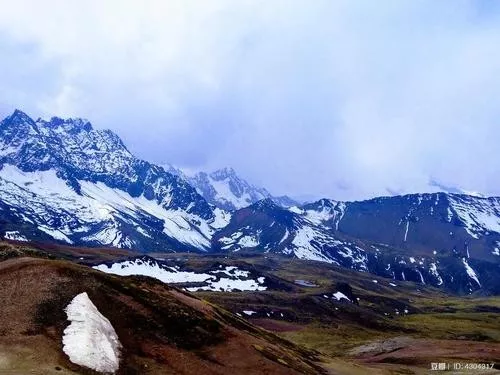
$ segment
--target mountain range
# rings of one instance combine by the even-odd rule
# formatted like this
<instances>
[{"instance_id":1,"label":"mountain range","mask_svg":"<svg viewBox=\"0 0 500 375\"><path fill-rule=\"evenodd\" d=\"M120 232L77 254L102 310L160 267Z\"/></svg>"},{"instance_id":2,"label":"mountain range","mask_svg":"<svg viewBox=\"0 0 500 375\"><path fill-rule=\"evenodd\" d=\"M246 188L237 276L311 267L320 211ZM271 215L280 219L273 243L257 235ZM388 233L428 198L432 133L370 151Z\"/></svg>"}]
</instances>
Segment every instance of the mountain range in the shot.
<instances>
[{"instance_id":1,"label":"mountain range","mask_svg":"<svg viewBox=\"0 0 500 375\"><path fill-rule=\"evenodd\" d=\"M463 194L439 193L384 197L354 202L342 202L326 199L301 205L285 197L273 197L267 190L251 185L229 168L209 173L201 172L189 176L175 167L155 165L132 155L117 135L108 130L96 130L87 120L54 118L34 120L21 111L17 110L0 123L0 231L7 240L53 241L82 246L130 248L140 251L228 253L243 252L279 254L300 259L321 261L364 272L369 272L395 280L405 280L447 289L460 293L500 293L500 198L486 198Z\"/></svg>"}]
</instances>

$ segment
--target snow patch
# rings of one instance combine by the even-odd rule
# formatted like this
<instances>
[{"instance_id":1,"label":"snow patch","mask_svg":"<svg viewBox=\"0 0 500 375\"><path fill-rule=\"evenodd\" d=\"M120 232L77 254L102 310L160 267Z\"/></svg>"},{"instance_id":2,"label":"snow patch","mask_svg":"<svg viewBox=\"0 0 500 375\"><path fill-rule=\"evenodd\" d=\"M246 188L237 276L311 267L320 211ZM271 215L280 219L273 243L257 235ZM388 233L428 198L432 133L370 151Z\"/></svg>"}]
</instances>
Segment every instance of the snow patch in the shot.
<instances>
[{"instance_id":1,"label":"snow patch","mask_svg":"<svg viewBox=\"0 0 500 375\"><path fill-rule=\"evenodd\" d=\"M419 272L421 271L417 269L416 272L419 274L420 278L422 284L425 284L424 278L421 272Z\"/></svg>"},{"instance_id":2,"label":"snow patch","mask_svg":"<svg viewBox=\"0 0 500 375\"><path fill-rule=\"evenodd\" d=\"M242 247L243 248L248 248L255 247L259 245L259 240L256 238L252 236L247 235L242 237L238 240L238 245Z\"/></svg>"},{"instance_id":3,"label":"snow patch","mask_svg":"<svg viewBox=\"0 0 500 375\"><path fill-rule=\"evenodd\" d=\"M57 240L60 240L68 243L71 244L73 243L65 234L58 230L56 230L46 226L41 225L37 227L40 230L51 236L53 238Z\"/></svg>"},{"instance_id":4,"label":"snow patch","mask_svg":"<svg viewBox=\"0 0 500 375\"><path fill-rule=\"evenodd\" d=\"M407 220L406 225L406 227L404 237L404 242L408 241L407 240L408 233L409 227L409 220Z\"/></svg>"},{"instance_id":5,"label":"snow patch","mask_svg":"<svg viewBox=\"0 0 500 375\"><path fill-rule=\"evenodd\" d=\"M203 291L210 291L231 292L236 290L247 291L262 291L268 289L265 285L265 277L259 277L255 280L249 277L250 271L241 270L234 266L227 266L221 270L208 271L208 273L201 273L189 271L181 271L178 266L172 267L163 266L155 261L146 261L139 259L113 263L111 266L103 264L92 267L103 272L124 276L139 275L153 277L165 283L203 283L203 285L184 288L190 292ZM229 277L218 277L221 273Z\"/></svg>"},{"instance_id":6,"label":"snow patch","mask_svg":"<svg viewBox=\"0 0 500 375\"><path fill-rule=\"evenodd\" d=\"M439 273L438 272L437 267L435 263L431 263L429 269L430 269L430 273L437 279L438 283L438 285L442 285L443 284L443 280Z\"/></svg>"},{"instance_id":7,"label":"snow patch","mask_svg":"<svg viewBox=\"0 0 500 375\"><path fill-rule=\"evenodd\" d=\"M473 269L468 263L466 259L467 258L462 258L463 263L465 267L467 273L470 278L473 279L481 288L481 285L478 278L476 273Z\"/></svg>"},{"instance_id":8,"label":"snow patch","mask_svg":"<svg viewBox=\"0 0 500 375\"><path fill-rule=\"evenodd\" d=\"M334 295L331 295L339 301L342 299L345 299L349 301L350 303L351 301L346 295L339 291L336 292L332 294Z\"/></svg>"},{"instance_id":9,"label":"snow patch","mask_svg":"<svg viewBox=\"0 0 500 375\"><path fill-rule=\"evenodd\" d=\"M101 314L85 292L75 296L66 309L66 313L70 324L64 331L63 340L63 351L69 357L70 361L78 365L89 368L96 371L106 373L114 373L119 369L120 353L121 344L115 331L108 319Z\"/></svg>"},{"instance_id":10,"label":"snow patch","mask_svg":"<svg viewBox=\"0 0 500 375\"><path fill-rule=\"evenodd\" d=\"M335 263L333 260L327 257L319 250L312 246L311 241L315 240L316 233L313 228L306 226L297 230L293 239L292 244L297 247L293 250L295 255L300 259L315 260L330 263Z\"/></svg>"},{"instance_id":11,"label":"snow patch","mask_svg":"<svg viewBox=\"0 0 500 375\"><path fill-rule=\"evenodd\" d=\"M304 213L304 211L298 207L296 206L291 206L293 207L289 207L288 210L293 213L300 214L300 215Z\"/></svg>"},{"instance_id":12,"label":"snow patch","mask_svg":"<svg viewBox=\"0 0 500 375\"><path fill-rule=\"evenodd\" d=\"M166 283L202 282L215 276L203 273L180 271L173 267L170 268L162 267L157 263L145 262L139 259L113 263L111 266L103 264L92 267L106 273L114 274L123 276L140 275L152 277Z\"/></svg>"},{"instance_id":13,"label":"snow patch","mask_svg":"<svg viewBox=\"0 0 500 375\"><path fill-rule=\"evenodd\" d=\"M4 237L9 240L24 241L28 241L28 240L25 236L20 234L19 231L6 231Z\"/></svg>"},{"instance_id":14,"label":"snow patch","mask_svg":"<svg viewBox=\"0 0 500 375\"><path fill-rule=\"evenodd\" d=\"M285 233L281 240L279 241L279 245L283 243L288 237L289 236L289 232L287 228L285 229Z\"/></svg>"}]
</instances>

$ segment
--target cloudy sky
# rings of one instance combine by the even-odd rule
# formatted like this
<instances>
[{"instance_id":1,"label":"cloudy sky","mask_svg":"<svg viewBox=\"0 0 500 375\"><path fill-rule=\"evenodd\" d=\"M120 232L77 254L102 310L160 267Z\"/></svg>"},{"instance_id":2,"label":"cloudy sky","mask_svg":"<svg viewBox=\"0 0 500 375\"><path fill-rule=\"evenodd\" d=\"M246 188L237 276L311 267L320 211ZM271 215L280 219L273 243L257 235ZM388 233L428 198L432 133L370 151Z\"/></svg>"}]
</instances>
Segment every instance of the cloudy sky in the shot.
<instances>
[{"instance_id":1,"label":"cloudy sky","mask_svg":"<svg viewBox=\"0 0 500 375\"><path fill-rule=\"evenodd\" d=\"M191 169L212 169L230 164L243 176L277 194L355 199L387 194L430 190L429 181L500 196L500 1L430 1L242 0L156 1L0 0L0 116L19 108L33 117L68 116L89 118L96 128L109 128L117 132L136 155L157 163L167 162Z\"/></svg>"}]
</instances>

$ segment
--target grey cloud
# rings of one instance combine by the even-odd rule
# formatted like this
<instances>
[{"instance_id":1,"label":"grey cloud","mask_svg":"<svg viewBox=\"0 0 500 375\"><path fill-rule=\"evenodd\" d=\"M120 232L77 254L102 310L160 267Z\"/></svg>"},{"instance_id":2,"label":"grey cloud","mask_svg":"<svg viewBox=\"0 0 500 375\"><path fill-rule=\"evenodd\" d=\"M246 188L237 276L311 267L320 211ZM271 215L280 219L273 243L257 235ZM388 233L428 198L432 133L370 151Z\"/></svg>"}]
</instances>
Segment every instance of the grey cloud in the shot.
<instances>
[{"instance_id":1,"label":"grey cloud","mask_svg":"<svg viewBox=\"0 0 500 375\"><path fill-rule=\"evenodd\" d=\"M82 116L90 119L96 126L110 128L120 134L133 152L144 158L191 168L210 169L230 164L255 183L262 184L275 193L345 199L361 198L392 192L411 192L432 189L431 178L444 185L500 195L498 180L500 161L497 151L500 86L500 9L491 2L447 1L356 1L240 1L180 1L135 3L89 1L85 7L77 2L51 1L50 6L33 1L21 1L7 5L0 16L0 48L11 62L0 62L5 78L0 89L0 112L19 106L34 115Z\"/></svg>"}]
</instances>

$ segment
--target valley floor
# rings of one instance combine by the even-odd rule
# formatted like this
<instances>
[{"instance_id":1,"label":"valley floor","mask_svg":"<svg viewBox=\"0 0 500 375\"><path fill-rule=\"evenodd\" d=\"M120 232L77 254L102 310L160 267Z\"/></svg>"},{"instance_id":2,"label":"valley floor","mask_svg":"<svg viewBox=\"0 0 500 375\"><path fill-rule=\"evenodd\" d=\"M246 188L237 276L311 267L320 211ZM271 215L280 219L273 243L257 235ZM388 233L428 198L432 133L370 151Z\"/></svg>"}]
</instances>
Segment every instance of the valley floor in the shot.
<instances>
[{"instance_id":1,"label":"valley floor","mask_svg":"<svg viewBox=\"0 0 500 375\"><path fill-rule=\"evenodd\" d=\"M427 374L433 372L432 365L446 364L446 368L454 374L500 374L500 297L466 296L460 297L447 294L437 289L406 282L393 283L389 280L364 273L350 271L316 262L301 262L279 258L246 258L245 261L294 286L289 290L248 293L197 293L202 297L237 313L245 309L256 312L246 318L252 323L304 347L316 350L322 354L324 367L333 374ZM358 304L350 303L344 299L338 301L329 297L345 284L349 284ZM460 364L465 366L479 364L479 368L458 370L454 369ZM303 281L312 286L305 287Z\"/></svg>"},{"instance_id":2,"label":"valley floor","mask_svg":"<svg viewBox=\"0 0 500 375\"><path fill-rule=\"evenodd\" d=\"M221 265L237 267L265 279L266 291L226 292L204 291L189 293L183 290L187 285L177 284L173 287L147 277L126 277L109 275L86 267L138 255L130 252L25 244L6 243L0 243L0 296L3 302L0 306L0 374L96 374L72 364L61 350L61 333L67 323L63 309L75 294L86 291L99 309L112 323L126 348L123 363L118 374L382 374L433 374L432 366L445 363L453 374L500 374L500 297L474 295L462 297L448 294L440 290L408 282L398 282L317 262L308 262L273 256L204 256L188 254L154 254L158 258L178 264L181 269L203 272ZM492 369L453 370L456 363L495 365Z\"/></svg>"}]
</instances>

